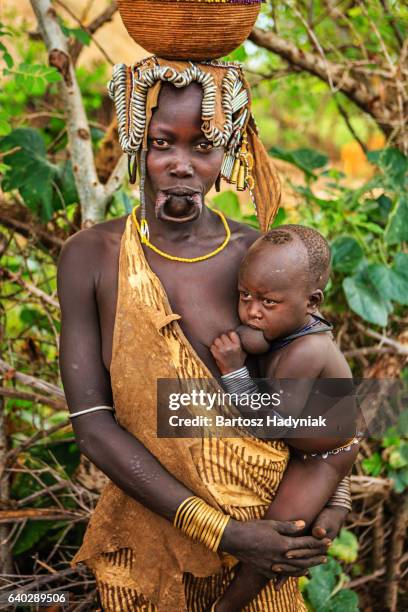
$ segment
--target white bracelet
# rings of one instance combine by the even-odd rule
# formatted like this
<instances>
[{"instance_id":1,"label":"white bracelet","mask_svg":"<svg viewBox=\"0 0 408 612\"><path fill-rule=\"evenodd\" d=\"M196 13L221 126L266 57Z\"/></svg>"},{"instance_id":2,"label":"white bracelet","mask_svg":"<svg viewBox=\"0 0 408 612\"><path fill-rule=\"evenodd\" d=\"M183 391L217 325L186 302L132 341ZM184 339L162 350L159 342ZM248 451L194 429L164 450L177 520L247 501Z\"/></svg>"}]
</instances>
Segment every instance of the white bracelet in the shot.
<instances>
[{"instance_id":1,"label":"white bracelet","mask_svg":"<svg viewBox=\"0 0 408 612\"><path fill-rule=\"evenodd\" d=\"M91 413L102 410L108 410L112 412L114 412L114 407L101 405L102 406L98 406L87 409L77 412L70 414L69 417L71 419L82 415Z\"/></svg>"}]
</instances>

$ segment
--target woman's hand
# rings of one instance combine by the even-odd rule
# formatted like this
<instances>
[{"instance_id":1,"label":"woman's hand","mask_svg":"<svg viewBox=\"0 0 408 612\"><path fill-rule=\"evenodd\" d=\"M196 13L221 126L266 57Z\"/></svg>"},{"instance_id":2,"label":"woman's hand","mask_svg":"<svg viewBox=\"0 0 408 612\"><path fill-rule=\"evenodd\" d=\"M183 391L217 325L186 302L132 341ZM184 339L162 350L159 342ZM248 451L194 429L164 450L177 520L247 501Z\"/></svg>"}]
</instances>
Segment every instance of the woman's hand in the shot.
<instances>
[{"instance_id":1,"label":"woman's hand","mask_svg":"<svg viewBox=\"0 0 408 612\"><path fill-rule=\"evenodd\" d=\"M304 521L292 521L288 522L269 520L239 522L231 519L227 525L220 546L221 550L230 553L244 563L248 563L258 572L271 579L276 572L284 571L286 575L302 575L308 568L325 562L327 549L331 541L327 539L318 539L312 536L295 536L304 529Z\"/></svg>"},{"instance_id":2,"label":"woman's hand","mask_svg":"<svg viewBox=\"0 0 408 612\"><path fill-rule=\"evenodd\" d=\"M328 538L331 542L337 536L348 514L348 509L340 506L335 506L333 507L325 507L318 516L315 521L312 528L312 533L314 537L320 540L326 539ZM275 584L276 591L280 589L286 581L288 575L303 575L301 574L294 574L290 571L290 567L282 564L281 571L286 575L279 577ZM293 558L294 558L303 551L292 551ZM285 567L287 571L285 573Z\"/></svg>"},{"instance_id":3,"label":"woman's hand","mask_svg":"<svg viewBox=\"0 0 408 612\"><path fill-rule=\"evenodd\" d=\"M240 338L235 331L230 331L216 338L210 348L211 352L222 375L227 374L241 368L244 365L246 357L246 353L243 351Z\"/></svg>"}]
</instances>

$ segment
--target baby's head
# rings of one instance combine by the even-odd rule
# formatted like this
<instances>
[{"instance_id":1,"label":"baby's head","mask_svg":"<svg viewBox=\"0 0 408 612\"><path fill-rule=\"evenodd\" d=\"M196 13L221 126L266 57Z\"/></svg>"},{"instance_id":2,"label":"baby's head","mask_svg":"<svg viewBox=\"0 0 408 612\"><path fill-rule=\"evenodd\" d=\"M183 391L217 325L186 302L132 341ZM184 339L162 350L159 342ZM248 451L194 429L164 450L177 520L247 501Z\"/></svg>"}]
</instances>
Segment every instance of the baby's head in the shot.
<instances>
[{"instance_id":1,"label":"baby's head","mask_svg":"<svg viewBox=\"0 0 408 612\"><path fill-rule=\"evenodd\" d=\"M328 281L330 272L330 249L326 240L315 230L299 225L285 225L273 229L255 242L248 251L241 264L239 275L239 316L243 324L262 331L265 338L269 341L291 334L309 322L310 316L318 310L323 300L323 291Z\"/></svg>"}]
</instances>

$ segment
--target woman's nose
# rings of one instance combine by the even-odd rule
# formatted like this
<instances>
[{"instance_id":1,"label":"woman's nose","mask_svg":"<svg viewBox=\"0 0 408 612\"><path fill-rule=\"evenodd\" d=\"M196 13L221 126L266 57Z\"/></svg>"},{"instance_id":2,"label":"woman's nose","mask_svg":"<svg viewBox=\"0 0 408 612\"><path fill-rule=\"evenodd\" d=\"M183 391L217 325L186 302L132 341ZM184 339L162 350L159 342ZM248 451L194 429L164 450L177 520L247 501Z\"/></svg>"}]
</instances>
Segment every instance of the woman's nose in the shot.
<instances>
[{"instance_id":1,"label":"woman's nose","mask_svg":"<svg viewBox=\"0 0 408 612\"><path fill-rule=\"evenodd\" d=\"M185 156L180 154L173 159L170 168L170 175L179 178L188 178L193 176L194 172L193 167L191 161L188 156Z\"/></svg>"}]
</instances>

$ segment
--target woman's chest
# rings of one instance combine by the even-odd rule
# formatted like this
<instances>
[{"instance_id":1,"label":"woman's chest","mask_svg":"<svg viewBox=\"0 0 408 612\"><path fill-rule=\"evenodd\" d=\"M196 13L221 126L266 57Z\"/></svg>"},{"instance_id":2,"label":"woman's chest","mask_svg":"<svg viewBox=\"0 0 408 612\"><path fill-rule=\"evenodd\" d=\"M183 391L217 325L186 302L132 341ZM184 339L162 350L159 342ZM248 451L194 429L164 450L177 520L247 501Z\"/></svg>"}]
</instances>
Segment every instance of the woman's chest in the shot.
<instances>
[{"instance_id":1,"label":"woman's chest","mask_svg":"<svg viewBox=\"0 0 408 612\"><path fill-rule=\"evenodd\" d=\"M155 273L160 282L159 290L164 300L168 300L173 313L180 315L179 323L183 332L198 355L216 376L218 372L209 349L215 338L224 332L236 328L239 323L237 312L237 273L228 268L224 271L217 268L195 266L191 263L192 267L168 266L164 269L156 268ZM103 358L106 368L110 366L118 296L118 284L119 291L123 290L123 276L119 284L118 277L111 268L101 277L97 292L97 300L101 329ZM140 317L155 315L152 311L143 311L140 304L135 303L129 307L140 311Z\"/></svg>"}]
</instances>

